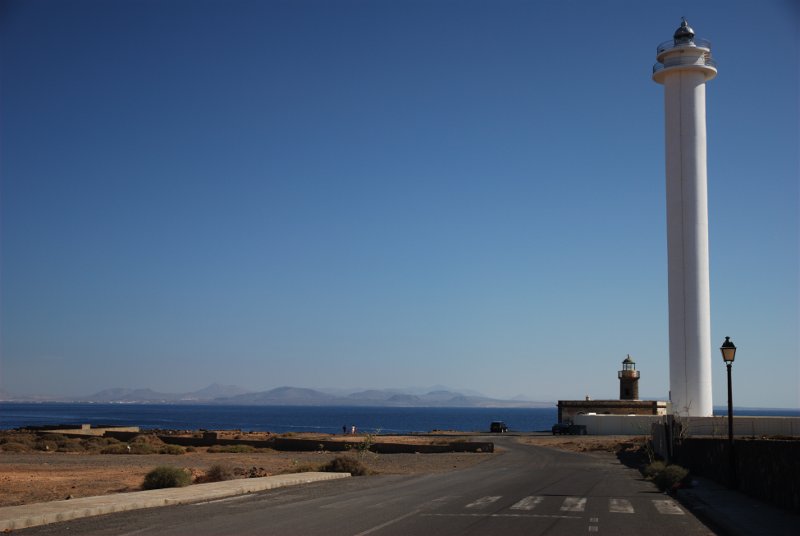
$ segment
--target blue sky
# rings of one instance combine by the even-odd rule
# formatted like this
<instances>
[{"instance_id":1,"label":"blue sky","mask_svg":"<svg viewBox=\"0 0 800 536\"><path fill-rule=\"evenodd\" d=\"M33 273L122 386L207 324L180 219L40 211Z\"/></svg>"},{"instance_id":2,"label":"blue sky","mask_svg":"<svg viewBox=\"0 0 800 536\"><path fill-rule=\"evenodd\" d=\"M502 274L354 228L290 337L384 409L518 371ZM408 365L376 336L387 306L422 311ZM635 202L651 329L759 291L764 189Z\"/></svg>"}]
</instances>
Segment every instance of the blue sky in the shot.
<instances>
[{"instance_id":1,"label":"blue sky","mask_svg":"<svg viewBox=\"0 0 800 536\"><path fill-rule=\"evenodd\" d=\"M733 370L737 406L800 407L798 220L798 3L774 0L760 2L416 1L7 0L0 4L1 308L0 387L13 393L84 394L108 387L145 387L172 392L194 390L216 381L259 390L285 385L346 388L445 385L501 397L520 395L537 400L618 396L616 373L628 353L641 369L641 396L666 397L668 376L663 88L649 79L657 44L670 38L684 15L700 37L711 40L720 74L707 88L714 404L725 405L725 369L717 348L728 334L740 348Z\"/></svg>"}]
</instances>

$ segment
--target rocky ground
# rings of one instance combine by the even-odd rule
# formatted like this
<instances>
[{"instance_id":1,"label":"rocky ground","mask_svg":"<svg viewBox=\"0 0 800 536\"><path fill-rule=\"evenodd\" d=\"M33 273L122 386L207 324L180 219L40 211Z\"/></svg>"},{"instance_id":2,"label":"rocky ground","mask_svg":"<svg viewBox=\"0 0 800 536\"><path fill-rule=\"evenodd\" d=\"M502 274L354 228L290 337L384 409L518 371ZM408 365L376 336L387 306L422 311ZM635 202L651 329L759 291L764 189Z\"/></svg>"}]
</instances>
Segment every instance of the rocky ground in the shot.
<instances>
[{"instance_id":1,"label":"rocky ground","mask_svg":"<svg viewBox=\"0 0 800 536\"><path fill-rule=\"evenodd\" d=\"M0 432L0 506L7 506L140 490L145 474L157 466L167 465L184 468L190 472L196 481L202 481L208 471L215 465L223 467L235 478L257 477L315 469L342 454L329 452L280 452L269 449L243 449L239 452L215 452L215 448L176 449L166 446L153 436L145 435L127 443L99 438L89 439L73 439L55 436L42 438L31 434ZM372 474L414 474L443 472L465 468L482 462L498 454L480 453L411 454L376 454L368 452L356 452L344 455L358 459ZM518 439L527 444L578 451L616 451L622 448L638 448L638 438L579 436L523 436ZM337 436L342 440L414 443L442 443L460 439L458 434L419 436L383 436L371 438L347 436ZM220 432L219 437L239 437L243 439L264 439L239 432ZM306 434L297 434L293 437L333 439L338 437Z\"/></svg>"}]
</instances>

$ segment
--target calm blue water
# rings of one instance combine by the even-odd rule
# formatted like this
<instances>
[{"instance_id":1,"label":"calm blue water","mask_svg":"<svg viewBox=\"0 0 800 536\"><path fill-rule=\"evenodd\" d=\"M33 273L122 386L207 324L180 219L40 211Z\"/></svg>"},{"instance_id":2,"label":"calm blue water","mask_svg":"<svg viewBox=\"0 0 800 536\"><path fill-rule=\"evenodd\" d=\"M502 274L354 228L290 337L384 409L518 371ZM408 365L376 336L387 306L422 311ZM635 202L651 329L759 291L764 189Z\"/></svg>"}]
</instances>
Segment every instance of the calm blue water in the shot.
<instances>
[{"instance_id":1,"label":"calm blue water","mask_svg":"<svg viewBox=\"0 0 800 536\"><path fill-rule=\"evenodd\" d=\"M402 408L366 407L251 406L173 405L36 403L0 403L0 430L29 426L88 423L94 425L137 426L147 429L153 428L191 430L202 429L239 429L248 431L341 433L343 425L356 425L360 431L390 433L428 432L434 430L487 431L490 421L504 420L512 431L548 431L557 420L557 408ZM800 410L734 408L734 415L800 416ZM716 407L715 415L727 415L727 408Z\"/></svg>"},{"instance_id":2,"label":"calm blue water","mask_svg":"<svg viewBox=\"0 0 800 536\"><path fill-rule=\"evenodd\" d=\"M87 423L94 425L139 426L144 429L237 429L248 431L341 433L343 425L356 425L360 431L390 433L428 432L434 430L487 431L492 420L504 420L512 431L547 431L557 420L557 408L416 408L348 407L264 406L159 405L119 404L21 403L0 403L0 429L10 429L28 426Z\"/></svg>"}]
</instances>

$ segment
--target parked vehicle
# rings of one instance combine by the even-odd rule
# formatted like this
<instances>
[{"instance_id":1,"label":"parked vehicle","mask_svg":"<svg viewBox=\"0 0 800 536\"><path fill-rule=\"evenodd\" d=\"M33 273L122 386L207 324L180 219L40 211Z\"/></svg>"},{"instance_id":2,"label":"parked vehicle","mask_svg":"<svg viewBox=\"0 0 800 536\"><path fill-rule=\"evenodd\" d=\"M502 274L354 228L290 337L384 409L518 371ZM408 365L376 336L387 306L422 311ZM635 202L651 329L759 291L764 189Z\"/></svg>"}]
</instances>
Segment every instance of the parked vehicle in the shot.
<instances>
[{"instance_id":1,"label":"parked vehicle","mask_svg":"<svg viewBox=\"0 0 800 536\"><path fill-rule=\"evenodd\" d=\"M508 432L508 428L505 422L501 421L493 421L490 425L490 433L504 433Z\"/></svg>"}]
</instances>

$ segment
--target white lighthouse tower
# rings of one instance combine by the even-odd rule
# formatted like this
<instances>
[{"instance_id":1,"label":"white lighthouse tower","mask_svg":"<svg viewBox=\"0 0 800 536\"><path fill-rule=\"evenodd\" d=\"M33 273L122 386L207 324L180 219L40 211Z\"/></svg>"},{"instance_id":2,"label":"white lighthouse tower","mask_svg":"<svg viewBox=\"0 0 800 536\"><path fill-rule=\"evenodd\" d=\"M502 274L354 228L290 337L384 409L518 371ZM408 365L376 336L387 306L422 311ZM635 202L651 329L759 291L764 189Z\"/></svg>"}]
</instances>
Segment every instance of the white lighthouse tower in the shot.
<instances>
[{"instance_id":1,"label":"white lighthouse tower","mask_svg":"<svg viewBox=\"0 0 800 536\"><path fill-rule=\"evenodd\" d=\"M712 416L709 266L707 194L705 83L717 75L716 65L711 57L710 43L696 37L684 18L672 40L657 46L657 62L653 68L653 81L664 85L665 112L668 268L669 344L670 364L670 396L673 414L689 416Z\"/></svg>"}]
</instances>

